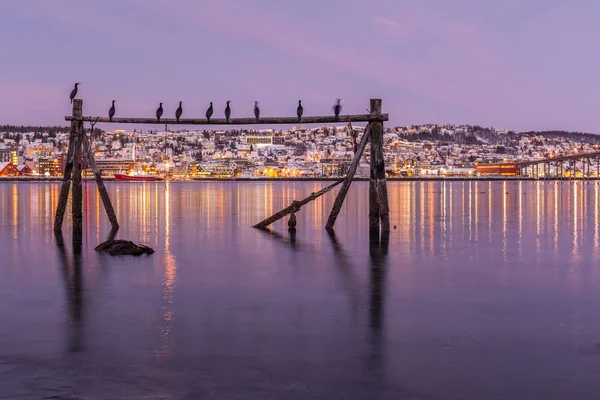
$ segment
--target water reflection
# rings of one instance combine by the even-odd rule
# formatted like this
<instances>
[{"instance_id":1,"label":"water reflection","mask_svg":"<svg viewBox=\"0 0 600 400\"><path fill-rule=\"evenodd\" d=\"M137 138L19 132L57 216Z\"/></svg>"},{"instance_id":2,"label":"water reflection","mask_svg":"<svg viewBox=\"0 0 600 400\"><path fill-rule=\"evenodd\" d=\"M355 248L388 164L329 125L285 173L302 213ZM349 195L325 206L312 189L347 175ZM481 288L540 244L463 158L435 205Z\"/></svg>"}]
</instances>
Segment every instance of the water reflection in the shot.
<instances>
[{"instance_id":1,"label":"water reflection","mask_svg":"<svg viewBox=\"0 0 600 400\"><path fill-rule=\"evenodd\" d=\"M297 232L288 232L287 237L283 234L279 233L279 232L267 229L257 229L257 231L262 232L266 235L271 237L281 243L287 246L291 249L295 251L302 249L302 245L297 242Z\"/></svg>"},{"instance_id":2,"label":"water reflection","mask_svg":"<svg viewBox=\"0 0 600 400\"><path fill-rule=\"evenodd\" d=\"M69 260L65 246L63 236L61 232L55 232L56 243L59 250L60 262L67 300L68 318L69 325L68 332L68 351L74 353L83 351L84 309L83 281L81 249L81 241L74 240L73 254L72 261Z\"/></svg>"},{"instance_id":3,"label":"water reflection","mask_svg":"<svg viewBox=\"0 0 600 400\"><path fill-rule=\"evenodd\" d=\"M598 216L599 210L599 186L596 182L594 185L594 260L598 261L599 255L600 237L599 214Z\"/></svg>"},{"instance_id":4,"label":"water reflection","mask_svg":"<svg viewBox=\"0 0 600 400\"><path fill-rule=\"evenodd\" d=\"M528 253L534 252L538 263L543 262L542 254L547 241L554 256L559 259L563 249L568 250L575 261L589 250L590 257L600 257L600 251L590 252L600 247L599 219L600 187L594 184L520 181L496 183L490 182L426 182L390 183L390 203L392 207L392 224L397 226L396 237L401 238L397 245L413 254L426 254L448 258L452 247L469 243L469 257L475 256L480 249L480 238L485 236L490 245L499 245L503 262L508 263L526 258ZM154 246L164 246L164 263L161 267L164 276L165 304L170 304L177 276L177 256L170 250L174 229L183 233L182 222L190 227L192 235L202 241L212 238L238 244L238 234L228 236L225 232L249 226L291 202L321 188L325 183L295 184L289 185L269 182L264 184L248 183L247 187L230 184L208 183L186 186L178 184L110 186L121 219L127 227L123 234L134 233L135 239ZM53 214L58 185L25 186L11 183L3 188L9 195L1 198L0 222L8 224L13 250L24 233L39 234ZM326 195L298 213L298 235L293 237L286 231L286 218L272 225L273 232L283 232L280 240L296 250L305 240L305 232L320 233L334 197ZM367 221L362 216L368 203L366 194L357 182L340 216L339 230L351 226L344 234L356 238L365 232ZM109 225L94 187L86 187L86 234L91 245L101 241ZM25 215L23 210L29 200L33 204ZM65 225L68 229L70 213L67 209ZM176 188L176 197L170 193ZM181 188L187 193L180 196ZM184 222L178 215L186 216ZM173 224L173 215L178 221Z\"/></svg>"},{"instance_id":5,"label":"water reflection","mask_svg":"<svg viewBox=\"0 0 600 400\"><path fill-rule=\"evenodd\" d=\"M352 261L344 249L342 243L340 243L334 230L327 233L333 249L333 252L339 273L345 289L348 294L351 312L354 317L357 318L362 296L360 292L361 283L352 264Z\"/></svg>"},{"instance_id":6,"label":"water reflection","mask_svg":"<svg viewBox=\"0 0 600 400\"><path fill-rule=\"evenodd\" d=\"M382 393L394 383L409 381L416 389L407 398L484 398L491 390L506 398L517 398L496 379L499 375L519 384L510 390L540 395L550 386L563 398L591 398L600 388L592 357L583 357L574 350L593 348L600 326L597 311L600 277L596 263L599 258L600 186L587 183L512 182L391 182L389 188L392 232L386 237L368 238L368 183L354 182L338 220L334 237L323 229L336 192L330 193L298 212L297 235L290 236L285 219L275 223L267 234L250 226L328 183L216 183L106 184L122 226L116 236L152 245L157 252L149 257L132 258L99 256L92 248L109 234L110 225L95 190L86 191L86 229L90 238L72 253L52 233L53 208L60 185L0 185L0 252L9 262L0 265L0 364L2 394L17 399L20 390L6 391L6 382L31 382L30 377L46 376L40 398L56 396L56 387L76 388L68 397L102 397L106 391L120 398L147 398L158 393L176 393L170 397L201 397L208 386L221 398L241 398L239 388L268 397L287 398L398 398L397 392ZM4 369L6 359L21 361L29 367ZM94 291L98 274L103 278L101 291ZM77 352L77 357L63 357L64 341L68 352ZM565 385L555 385L556 376L566 377ZM65 238L71 233L66 211ZM62 363L67 358L73 367L67 371ZM58 323L67 314L68 328Z\"/></svg>"},{"instance_id":7,"label":"water reflection","mask_svg":"<svg viewBox=\"0 0 600 400\"><path fill-rule=\"evenodd\" d=\"M384 232L381 236L377 235L371 235L369 242L370 272L369 320L369 350L368 364L369 369L376 368L382 368L383 358L385 354L384 341L384 332L386 284L387 264L387 257L389 245L389 233Z\"/></svg>"},{"instance_id":8,"label":"water reflection","mask_svg":"<svg viewBox=\"0 0 600 400\"><path fill-rule=\"evenodd\" d=\"M165 246L164 267L162 304L161 309L161 321L159 329L160 333L160 347L156 353L158 358L167 358L172 356L171 341L172 343L171 332L175 314L172 310L173 297L177 276L176 256L171 252L171 209L170 184L167 182L164 189L165 221Z\"/></svg>"}]
</instances>

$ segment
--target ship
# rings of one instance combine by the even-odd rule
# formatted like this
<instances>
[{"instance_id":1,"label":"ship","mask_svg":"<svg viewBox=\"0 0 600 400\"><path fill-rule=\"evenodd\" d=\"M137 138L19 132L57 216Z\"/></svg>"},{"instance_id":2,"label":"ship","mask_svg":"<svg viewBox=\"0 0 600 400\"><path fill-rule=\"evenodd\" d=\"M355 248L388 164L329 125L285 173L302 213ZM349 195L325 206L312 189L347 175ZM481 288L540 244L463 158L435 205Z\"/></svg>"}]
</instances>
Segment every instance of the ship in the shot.
<instances>
[{"instance_id":1,"label":"ship","mask_svg":"<svg viewBox=\"0 0 600 400\"><path fill-rule=\"evenodd\" d=\"M115 173L114 176L115 180L120 181L148 182L156 181L160 181L164 180L163 178L154 174L136 168L131 170L127 173ZM136 146L134 143L132 151L132 158L134 164L136 160Z\"/></svg>"},{"instance_id":2,"label":"ship","mask_svg":"<svg viewBox=\"0 0 600 400\"><path fill-rule=\"evenodd\" d=\"M154 174L147 173L143 171L131 171L128 174L116 173L114 175L115 180L120 181L134 181L141 182L162 181L163 178Z\"/></svg>"}]
</instances>

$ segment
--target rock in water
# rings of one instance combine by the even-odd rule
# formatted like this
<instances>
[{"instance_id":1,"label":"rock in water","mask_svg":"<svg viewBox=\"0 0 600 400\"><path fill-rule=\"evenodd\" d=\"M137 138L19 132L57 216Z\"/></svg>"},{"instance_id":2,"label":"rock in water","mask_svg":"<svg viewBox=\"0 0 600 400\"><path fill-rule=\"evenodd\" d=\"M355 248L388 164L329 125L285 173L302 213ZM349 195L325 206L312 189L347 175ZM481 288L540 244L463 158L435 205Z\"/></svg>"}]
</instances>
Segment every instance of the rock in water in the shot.
<instances>
[{"instance_id":1,"label":"rock in water","mask_svg":"<svg viewBox=\"0 0 600 400\"><path fill-rule=\"evenodd\" d=\"M140 244L136 244L130 241L124 240L109 240L98 245L95 249L96 251L107 252L112 256L119 255L130 255L139 256L143 254L149 255L155 252L153 249L147 246Z\"/></svg>"}]
</instances>

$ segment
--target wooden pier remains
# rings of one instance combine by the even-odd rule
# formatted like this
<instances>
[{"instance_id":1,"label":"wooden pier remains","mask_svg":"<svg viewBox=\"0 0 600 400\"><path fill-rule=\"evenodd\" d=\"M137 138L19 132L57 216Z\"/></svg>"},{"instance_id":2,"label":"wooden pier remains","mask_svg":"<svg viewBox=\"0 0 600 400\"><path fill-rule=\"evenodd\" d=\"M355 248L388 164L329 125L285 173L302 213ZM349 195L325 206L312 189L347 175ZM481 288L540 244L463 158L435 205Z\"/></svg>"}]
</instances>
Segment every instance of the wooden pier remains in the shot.
<instances>
[{"instance_id":1,"label":"wooden pier remains","mask_svg":"<svg viewBox=\"0 0 600 400\"><path fill-rule=\"evenodd\" d=\"M72 189L72 207L73 241L76 242L81 240L83 231L83 219L82 206L83 200L82 192L81 175L83 163L83 155L86 154L87 160L92 167L99 192L110 221L113 230L118 230L119 226L111 201L98 168L96 164L92 148L84 128L84 120L82 116L83 106L83 100L74 98L72 116L65 118L71 121L71 127L67 155L67 159L63 175L63 179L54 221L54 232L61 232L70 189Z\"/></svg>"},{"instance_id":2,"label":"wooden pier remains","mask_svg":"<svg viewBox=\"0 0 600 400\"><path fill-rule=\"evenodd\" d=\"M82 155L85 155L92 169L102 201L114 231L119 227L114 210L98 168L96 164L91 146L84 129L84 122L98 123L181 125L266 125L327 124L343 122L369 122L359 144L355 147L355 153L346 177L314 193L299 201L294 201L287 207L255 225L254 228L265 229L274 222L288 215L296 213L303 206L332 190L336 185L343 184L336 197L326 225L327 231L332 232L338 215L341 209L366 146L370 143L369 217L369 227L372 238L374 233L389 233L390 227L383 144L383 123L388 120L388 114L382 113L382 99L370 99L370 114L330 116L239 118L222 119L218 118L205 119L201 118L157 118L103 117L83 116L83 100L73 99L73 114L64 118L71 123L71 132L63 181L55 217L54 231L61 232L69 191L72 185L73 234L81 235L82 229L82 204L81 179Z\"/></svg>"},{"instance_id":3,"label":"wooden pier remains","mask_svg":"<svg viewBox=\"0 0 600 400\"><path fill-rule=\"evenodd\" d=\"M367 121L368 123L362 138L356 149L353 159L346 177L300 201L293 201L291 205L253 226L256 228L265 229L274 222L293 212L298 212L299 206L304 205L329 191L338 184L343 183L341 188L337 195L327 221L326 228L329 233L333 232L335 223L355 174L362 155L366 147L367 143L371 143L370 152L369 208L369 229L371 238L379 238L380 233L389 234L390 229L388 196L385 174L385 165L383 145L383 122L388 120L388 114L382 114L382 99L370 99L370 114L358 116L349 116L345 119L348 123L359 121Z\"/></svg>"}]
</instances>

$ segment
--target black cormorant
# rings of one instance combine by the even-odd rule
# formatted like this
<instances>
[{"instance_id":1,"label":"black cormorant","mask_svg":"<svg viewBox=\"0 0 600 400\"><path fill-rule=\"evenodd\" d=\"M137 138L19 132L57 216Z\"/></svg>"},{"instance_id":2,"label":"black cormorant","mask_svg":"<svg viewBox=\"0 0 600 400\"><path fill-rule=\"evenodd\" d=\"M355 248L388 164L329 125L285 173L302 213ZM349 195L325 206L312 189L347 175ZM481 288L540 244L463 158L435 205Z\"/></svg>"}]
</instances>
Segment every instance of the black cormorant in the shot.
<instances>
[{"instance_id":1,"label":"black cormorant","mask_svg":"<svg viewBox=\"0 0 600 400\"><path fill-rule=\"evenodd\" d=\"M115 100L112 101L112 106L110 108L108 113L109 117L109 121L113 122L112 121L112 119L115 114Z\"/></svg>"},{"instance_id":2,"label":"black cormorant","mask_svg":"<svg viewBox=\"0 0 600 400\"><path fill-rule=\"evenodd\" d=\"M342 109L342 107L340 103L341 101L341 99L337 99L337 102L335 106L334 107L334 112L336 119L339 118L339 115Z\"/></svg>"},{"instance_id":3,"label":"black cormorant","mask_svg":"<svg viewBox=\"0 0 600 400\"><path fill-rule=\"evenodd\" d=\"M182 103L180 100L179 105L179 106L176 111L176 113L175 115L178 123L181 116L183 111L182 107Z\"/></svg>"},{"instance_id":4,"label":"black cormorant","mask_svg":"<svg viewBox=\"0 0 600 400\"><path fill-rule=\"evenodd\" d=\"M256 120L258 120L260 115L260 110L258 106L258 102L256 100L255 102L254 109L254 113Z\"/></svg>"},{"instance_id":5,"label":"black cormorant","mask_svg":"<svg viewBox=\"0 0 600 400\"><path fill-rule=\"evenodd\" d=\"M231 114L230 101L227 101L227 105L225 109L225 113L226 121L229 122L229 119Z\"/></svg>"},{"instance_id":6,"label":"black cormorant","mask_svg":"<svg viewBox=\"0 0 600 400\"><path fill-rule=\"evenodd\" d=\"M163 110L162 103L160 103L159 107L156 111L156 116L158 121L160 121L160 119L163 114Z\"/></svg>"},{"instance_id":7,"label":"black cormorant","mask_svg":"<svg viewBox=\"0 0 600 400\"><path fill-rule=\"evenodd\" d=\"M303 107L301 103L301 100L299 100L298 103L297 111L298 121L302 121L301 120L303 113Z\"/></svg>"},{"instance_id":8,"label":"black cormorant","mask_svg":"<svg viewBox=\"0 0 600 400\"><path fill-rule=\"evenodd\" d=\"M72 104L73 100L77 94L78 90L78 85L81 83L75 83L74 88L70 94L70 100Z\"/></svg>"},{"instance_id":9,"label":"black cormorant","mask_svg":"<svg viewBox=\"0 0 600 400\"><path fill-rule=\"evenodd\" d=\"M210 119L213 113L213 104L214 103L210 102L210 107L207 109L206 114L207 121L210 122Z\"/></svg>"}]
</instances>

